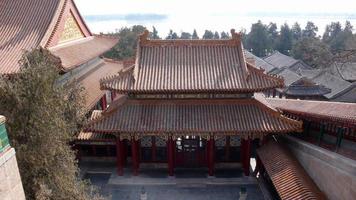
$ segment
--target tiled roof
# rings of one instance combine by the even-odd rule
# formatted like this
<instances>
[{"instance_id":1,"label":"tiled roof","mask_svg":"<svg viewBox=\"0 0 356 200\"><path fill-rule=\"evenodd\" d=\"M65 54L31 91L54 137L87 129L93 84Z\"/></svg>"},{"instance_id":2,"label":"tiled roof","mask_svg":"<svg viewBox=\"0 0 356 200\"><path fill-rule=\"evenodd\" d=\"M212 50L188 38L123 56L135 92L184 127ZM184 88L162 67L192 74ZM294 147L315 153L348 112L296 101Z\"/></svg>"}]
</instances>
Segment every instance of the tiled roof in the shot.
<instances>
[{"instance_id":1,"label":"tiled roof","mask_svg":"<svg viewBox=\"0 0 356 200\"><path fill-rule=\"evenodd\" d=\"M81 64L97 56L110 49L117 41L117 39L96 37L93 37L79 13L73 1L73 0L0 0L0 74L8 74L17 73L20 67L18 62L21 58L24 51L40 47L48 48L53 47L51 51L61 59L64 71ZM73 16L75 21L83 35L87 39L81 39L74 41L55 47L58 44L60 36L64 29L65 21L69 16Z\"/></svg>"},{"instance_id":2,"label":"tiled roof","mask_svg":"<svg viewBox=\"0 0 356 200\"><path fill-rule=\"evenodd\" d=\"M118 64L120 63L106 61L101 63L93 70L89 72L78 80L79 83L84 87L85 91L85 106L87 109L91 109L100 99L105 93L105 91L101 90L100 89L99 80L103 77L110 75L115 74L122 69L122 64Z\"/></svg>"},{"instance_id":3,"label":"tiled roof","mask_svg":"<svg viewBox=\"0 0 356 200\"><path fill-rule=\"evenodd\" d=\"M297 81L303 77L300 76L296 73L292 71L287 68L284 68L280 70L277 74L278 75L282 77L283 77L285 85L286 86L288 87L289 86L293 83Z\"/></svg>"},{"instance_id":4,"label":"tiled roof","mask_svg":"<svg viewBox=\"0 0 356 200\"><path fill-rule=\"evenodd\" d=\"M244 137L256 137L270 133L283 133L301 130L301 122L284 117L279 113L271 109L264 105L259 101L252 99L245 100L219 99L171 100L173 99L163 100L145 100L127 100L117 104L114 109L110 109L102 114L102 116L90 122L86 128L87 131L105 133L136 133L140 134L165 133L185 134L200 133L233 134L240 134Z\"/></svg>"},{"instance_id":5,"label":"tiled roof","mask_svg":"<svg viewBox=\"0 0 356 200\"><path fill-rule=\"evenodd\" d=\"M15 73L19 70L19 66L18 62L22 55L23 50L29 50L38 47L47 33L49 28L53 22L54 16L58 15L60 11L60 7L64 4L64 0L1 0L0 3L0 74L6 74Z\"/></svg>"},{"instance_id":6,"label":"tiled roof","mask_svg":"<svg viewBox=\"0 0 356 200\"><path fill-rule=\"evenodd\" d=\"M328 99L332 99L332 98L348 88L351 87L351 83L350 83L346 81L341 78L331 74L328 72L323 72L319 74L311 79L314 82L318 84L326 86L326 87L331 89L331 92L325 95Z\"/></svg>"},{"instance_id":7,"label":"tiled roof","mask_svg":"<svg viewBox=\"0 0 356 200\"><path fill-rule=\"evenodd\" d=\"M274 185L278 194L282 200L294 200L298 199L303 200L311 200L326 199L323 193L319 189L313 181L308 175L301 165L293 155L286 147L281 144L277 142L272 140L263 145L261 148L257 149L257 152L262 162L262 163Z\"/></svg>"},{"instance_id":8,"label":"tiled roof","mask_svg":"<svg viewBox=\"0 0 356 200\"><path fill-rule=\"evenodd\" d=\"M319 101L297 100L289 99L285 99L267 98L268 102L275 107L285 112L293 113L293 114L309 116L316 117L321 119L336 120L347 123L351 123L356 125L356 103L345 103L337 102Z\"/></svg>"},{"instance_id":9,"label":"tiled roof","mask_svg":"<svg viewBox=\"0 0 356 200\"><path fill-rule=\"evenodd\" d=\"M118 41L118 39L102 36L94 36L72 42L66 43L67 44L57 46L49 49L51 53L60 58L62 62L62 66L64 71L68 71L72 68L82 64L102 54L114 46Z\"/></svg>"},{"instance_id":10,"label":"tiled roof","mask_svg":"<svg viewBox=\"0 0 356 200\"><path fill-rule=\"evenodd\" d=\"M335 63L334 66L340 75L344 80L351 81L356 81L356 62L350 62L346 63Z\"/></svg>"},{"instance_id":11,"label":"tiled roof","mask_svg":"<svg viewBox=\"0 0 356 200\"><path fill-rule=\"evenodd\" d=\"M274 53L264 58L264 62L265 61L278 68L286 67L294 71L296 71L306 69L313 69L302 61L294 59L293 57L285 55L277 51L274 52Z\"/></svg>"},{"instance_id":12,"label":"tiled roof","mask_svg":"<svg viewBox=\"0 0 356 200\"><path fill-rule=\"evenodd\" d=\"M260 91L283 86L282 79L267 74L251 65L246 64L242 50L241 40L239 34L233 33L233 39L227 40L147 40L148 31L143 34L140 37L136 63L132 72L114 77L109 77L103 80L101 85L103 89L109 89L124 93L130 92L137 93L170 93L219 92L249 92Z\"/></svg>"},{"instance_id":13,"label":"tiled roof","mask_svg":"<svg viewBox=\"0 0 356 200\"><path fill-rule=\"evenodd\" d=\"M262 59L262 58L256 56L247 50L245 49L244 51L246 59L252 59L254 60L254 64L256 67L264 69L266 73L267 73L273 69L276 68L276 67Z\"/></svg>"},{"instance_id":14,"label":"tiled roof","mask_svg":"<svg viewBox=\"0 0 356 200\"><path fill-rule=\"evenodd\" d=\"M284 91L284 93L288 95L301 96L322 96L331 92L331 90L330 89L325 87L326 86L316 84L307 78L302 78L298 80L289 85Z\"/></svg>"},{"instance_id":15,"label":"tiled roof","mask_svg":"<svg viewBox=\"0 0 356 200\"><path fill-rule=\"evenodd\" d=\"M264 58L265 61L279 68L284 67L289 67L299 61L289 56L283 54L277 51L274 52L274 53Z\"/></svg>"},{"instance_id":16,"label":"tiled roof","mask_svg":"<svg viewBox=\"0 0 356 200\"><path fill-rule=\"evenodd\" d=\"M78 134L77 139L77 140L82 141L103 141L114 140L115 138L115 136L108 134L104 134L89 132L82 131ZM101 116L101 112L103 111L97 110L92 111L91 120L93 120Z\"/></svg>"}]
</instances>

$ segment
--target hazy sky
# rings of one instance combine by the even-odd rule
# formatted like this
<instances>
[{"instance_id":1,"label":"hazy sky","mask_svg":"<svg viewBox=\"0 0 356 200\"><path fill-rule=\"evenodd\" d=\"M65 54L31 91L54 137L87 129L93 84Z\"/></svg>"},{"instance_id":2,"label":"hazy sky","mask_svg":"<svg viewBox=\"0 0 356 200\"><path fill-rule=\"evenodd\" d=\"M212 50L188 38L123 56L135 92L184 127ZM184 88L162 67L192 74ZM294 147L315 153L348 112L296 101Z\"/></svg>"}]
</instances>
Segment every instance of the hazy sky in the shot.
<instances>
[{"instance_id":1,"label":"hazy sky","mask_svg":"<svg viewBox=\"0 0 356 200\"><path fill-rule=\"evenodd\" d=\"M297 21L304 25L308 19L314 21L324 30L326 24L331 21L341 21L350 20L356 27L356 0L332 0L328 1L306 0L294 0L292 1L282 0L201 0L75 0L80 12L86 17L93 15L121 15L124 17L120 19L105 20L100 22L91 20L86 18L89 27L95 32L103 31L101 32L113 31L123 26L129 26L133 24L141 24L148 27L155 26L159 32L167 32L172 29L178 32L182 31L192 31L189 29L196 28L200 33L205 29L217 30L220 31L232 28L240 29L243 28L249 29L251 23L256 22L259 18L265 23L271 21L275 21L280 25L285 22L291 24ZM158 14L166 17L160 20L145 20L141 18L146 14ZM125 18L125 15L131 15L136 14L144 15L139 19L135 20Z\"/></svg>"}]
</instances>

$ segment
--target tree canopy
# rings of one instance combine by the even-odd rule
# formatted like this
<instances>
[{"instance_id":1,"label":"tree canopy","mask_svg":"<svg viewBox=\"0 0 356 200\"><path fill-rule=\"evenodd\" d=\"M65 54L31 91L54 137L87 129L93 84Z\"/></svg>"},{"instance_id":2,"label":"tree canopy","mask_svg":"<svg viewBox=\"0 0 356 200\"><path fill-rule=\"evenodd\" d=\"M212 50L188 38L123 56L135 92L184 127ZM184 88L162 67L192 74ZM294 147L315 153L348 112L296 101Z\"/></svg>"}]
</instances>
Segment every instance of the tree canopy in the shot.
<instances>
[{"instance_id":1,"label":"tree canopy","mask_svg":"<svg viewBox=\"0 0 356 200\"><path fill-rule=\"evenodd\" d=\"M21 67L20 72L10 78L6 77L0 77L0 107L1 113L7 117L7 126L10 140L17 152L17 159L22 181L27 199L51 199L55 200L78 199L96 199L101 197L93 195L90 186L78 178L78 170L74 152L69 145L83 121L83 97L81 87L74 84L74 82L63 85L58 85L60 63L58 59L50 54L47 50L41 49L36 49L31 52L26 52L21 61Z\"/></svg>"}]
</instances>

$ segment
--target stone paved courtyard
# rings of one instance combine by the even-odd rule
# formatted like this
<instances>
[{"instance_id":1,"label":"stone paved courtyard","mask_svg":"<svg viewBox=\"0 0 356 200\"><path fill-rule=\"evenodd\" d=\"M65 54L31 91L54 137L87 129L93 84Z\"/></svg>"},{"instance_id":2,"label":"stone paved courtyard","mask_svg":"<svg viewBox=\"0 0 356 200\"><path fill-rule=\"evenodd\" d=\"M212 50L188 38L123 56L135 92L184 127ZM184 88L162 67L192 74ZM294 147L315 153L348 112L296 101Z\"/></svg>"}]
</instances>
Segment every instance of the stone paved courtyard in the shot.
<instances>
[{"instance_id":1,"label":"stone paved courtyard","mask_svg":"<svg viewBox=\"0 0 356 200\"><path fill-rule=\"evenodd\" d=\"M177 169L174 178L167 178L167 172L161 169L141 169L138 177L131 176L130 169L126 169L124 178L117 176L115 172L115 168L105 167L107 168L91 168L87 168L83 178L88 179L95 185L99 187L102 194L113 200L139 200L141 192L145 191L148 200L185 200L189 199L200 200L238 200L240 190L246 190L248 200L263 200L264 198L257 182L253 177L244 177L240 169L233 170L229 169L223 170L224 169L217 170L215 178L207 178L207 172L203 169Z\"/></svg>"}]
</instances>

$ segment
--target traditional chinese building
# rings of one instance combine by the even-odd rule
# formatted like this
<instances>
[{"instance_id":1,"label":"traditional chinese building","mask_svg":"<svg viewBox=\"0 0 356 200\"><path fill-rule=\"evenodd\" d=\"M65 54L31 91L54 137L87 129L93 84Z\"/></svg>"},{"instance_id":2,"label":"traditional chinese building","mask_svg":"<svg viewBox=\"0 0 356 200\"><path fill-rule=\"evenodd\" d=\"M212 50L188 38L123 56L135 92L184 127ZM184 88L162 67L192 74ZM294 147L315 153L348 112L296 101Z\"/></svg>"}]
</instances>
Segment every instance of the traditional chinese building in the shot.
<instances>
[{"instance_id":1,"label":"traditional chinese building","mask_svg":"<svg viewBox=\"0 0 356 200\"><path fill-rule=\"evenodd\" d=\"M94 111L91 121L83 132L79 134L76 144L82 157L94 154L98 156L116 156L118 175L123 175L123 170L130 156L134 175L138 174L140 163L152 162L167 163L168 175L173 176L175 167L207 167L210 176L214 176L214 165L219 162L236 163L241 163L245 175L249 174L250 159L252 146L260 140L269 135L301 131L303 123L283 116L271 107L254 97L254 93L264 91L283 86L283 79L266 74L245 61L240 35L232 29L232 39L224 40L148 40L148 31L144 32L139 38L135 64L131 67L125 68L116 75L103 78L100 83L101 89L113 91L119 95L105 111Z\"/></svg>"},{"instance_id":2,"label":"traditional chinese building","mask_svg":"<svg viewBox=\"0 0 356 200\"><path fill-rule=\"evenodd\" d=\"M122 67L120 63L104 60L100 58L102 54L110 49L118 42L118 38L113 38L100 35L94 35L89 29L80 14L73 0L33 0L29 1L17 0L2 0L0 3L0 74L10 76L19 72L20 68L19 62L25 50L29 51L35 48L41 47L47 49L61 60L61 66L60 73L62 76L59 82L63 83L70 80L77 80L84 88L86 92L86 102L85 106L87 110L105 108L107 103L111 100L110 93L100 90L99 85L99 79L108 75L117 73Z\"/></svg>"}]
</instances>

